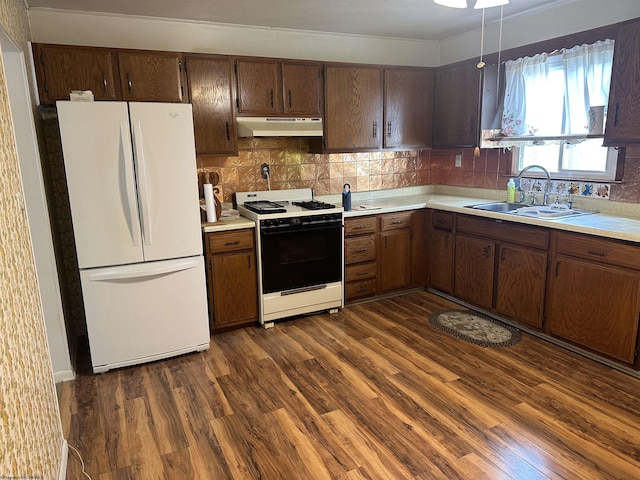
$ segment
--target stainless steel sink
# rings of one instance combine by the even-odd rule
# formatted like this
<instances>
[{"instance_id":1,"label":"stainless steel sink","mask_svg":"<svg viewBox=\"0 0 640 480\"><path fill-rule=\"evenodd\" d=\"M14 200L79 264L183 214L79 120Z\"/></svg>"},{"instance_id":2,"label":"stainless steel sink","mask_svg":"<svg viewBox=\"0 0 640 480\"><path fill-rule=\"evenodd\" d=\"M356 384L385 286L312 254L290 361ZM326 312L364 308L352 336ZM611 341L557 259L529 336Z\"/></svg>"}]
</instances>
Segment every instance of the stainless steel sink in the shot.
<instances>
[{"instance_id":1,"label":"stainless steel sink","mask_svg":"<svg viewBox=\"0 0 640 480\"><path fill-rule=\"evenodd\" d=\"M506 202L492 202L472 205L468 207L475 209L509 214L549 220L571 217L582 215L597 213L598 212L587 210L574 209L561 204L555 204L543 206L538 205L534 206L525 204Z\"/></svg>"},{"instance_id":2,"label":"stainless steel sink","mask_svg":"<svg viewBox=\"0 0 640 480\"><path fill-rule=\"evenodd\" d=\"M520 208L530 206L526 204L505 202L494 202L492 203L485 203L481 204L471 205L470 208L495 212L505 212L503 213L511 212Z\"/></svg>"}]
</instances>

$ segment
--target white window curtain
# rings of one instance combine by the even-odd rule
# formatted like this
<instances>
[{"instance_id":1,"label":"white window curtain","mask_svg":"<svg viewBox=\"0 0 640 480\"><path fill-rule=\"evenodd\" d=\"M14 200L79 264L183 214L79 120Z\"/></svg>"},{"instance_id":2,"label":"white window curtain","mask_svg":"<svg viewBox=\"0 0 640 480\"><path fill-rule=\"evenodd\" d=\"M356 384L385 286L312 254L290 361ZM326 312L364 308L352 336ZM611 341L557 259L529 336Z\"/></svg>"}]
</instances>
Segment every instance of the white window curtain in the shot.
<instances>
[{"instance_id":1,"label":"white window curtain","mask_svg":"<svg viewBox=\"0 0 640 480\"><path fill-rule=\"evenodd\" d=\"M535 138L571 135L581 135L586 136L589 130L589 115L591 107L607 106L613 54L613 40L605 40L592 45L583 45L568 49L564 49L556 55L540 54L533 57L524 57L514 61L505 62L505 91L502 120L502 135L509 137L534 137L526 144L536 144ZM512 146L523 145L523 140L501 140L500 146Z\"/></svg>"},{"instance_id":2,"label":"white window curtain","mask_svg":"<svg viewBox=\"0 0 640 480\"><path fill-rule=\"evenodd\" d=\"M614 40L599 41L592 45L585 45L577 46L571 49L564 50L562 55L566 86L566 95L565 99L566 117L565 134L572 135L588 134L589 130L589 113L592 107L602 107L602 113L607 107L613 56Z\"/></svg>"}]
</instances>

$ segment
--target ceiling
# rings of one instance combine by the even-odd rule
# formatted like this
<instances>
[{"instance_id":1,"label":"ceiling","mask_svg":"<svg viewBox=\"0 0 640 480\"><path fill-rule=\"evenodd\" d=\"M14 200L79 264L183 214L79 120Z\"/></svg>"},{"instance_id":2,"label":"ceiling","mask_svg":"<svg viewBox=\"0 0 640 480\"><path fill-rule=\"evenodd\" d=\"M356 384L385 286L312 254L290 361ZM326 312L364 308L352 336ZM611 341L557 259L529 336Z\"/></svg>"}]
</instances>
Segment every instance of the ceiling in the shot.
<instances>
[{"instance_id":1,"label":"ceiling","mask_svg":"<svg viewBox=\"0 0 640 480\"><path fill-rule=\"evenodd\" d=\"M167 18L197 21L350 34L438 41L463 33L479 29L481 22L481 10L450 8L435 4L432 0L118 0L26 0L30 7L38 7L68 10ZM504 8L504 18L525 14L534 10L547 9L579 0L511 0ZM485 22L497 21L500 16L500 7L486 9ZM473 5L474 0L467 1Z\"/></svg>"}]
</instances>

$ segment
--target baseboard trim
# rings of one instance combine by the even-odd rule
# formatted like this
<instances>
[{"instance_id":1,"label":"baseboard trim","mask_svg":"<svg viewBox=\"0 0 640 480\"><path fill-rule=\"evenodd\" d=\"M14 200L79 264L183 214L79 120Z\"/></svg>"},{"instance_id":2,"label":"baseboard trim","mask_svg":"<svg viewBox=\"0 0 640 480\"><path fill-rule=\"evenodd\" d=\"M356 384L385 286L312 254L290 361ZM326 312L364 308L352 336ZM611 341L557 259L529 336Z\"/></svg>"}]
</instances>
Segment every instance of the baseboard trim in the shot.
<instances>
[{"instance_id":1,"label":"baseboard trim","mask_svg":"<svg viewBox=\"0 0 640 480\"><path fill-rule=\"evenodd\" d=\"M69 450L67 441L63 438L62 445L61 456L59 473L58 480L66 480L67 476L68 454Z\"/></svg>"},{"instance_id":2,"label":"baseboard trim","mask_svg":"<svg viewBox=\"0 0 640 480\"><path fill-rule=\"evenodd\" d=\"M58 384L59 383L74 380L75 378L75 374L73 370L65 370L58 372L54 372L53 377L54 375L54 383Z\"/></svg>"}]
</instances>

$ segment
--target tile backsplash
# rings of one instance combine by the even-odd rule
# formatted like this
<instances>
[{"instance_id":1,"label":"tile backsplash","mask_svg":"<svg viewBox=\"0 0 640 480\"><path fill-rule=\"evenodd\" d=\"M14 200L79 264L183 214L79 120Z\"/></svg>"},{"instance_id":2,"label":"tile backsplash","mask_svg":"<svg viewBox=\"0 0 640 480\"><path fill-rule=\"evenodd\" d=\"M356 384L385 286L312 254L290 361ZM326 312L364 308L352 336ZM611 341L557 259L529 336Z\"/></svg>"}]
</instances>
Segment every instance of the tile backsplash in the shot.
<instances>
[{"instance_id":1,"label":"tile backsplash","mask_svg":"<svg viewBox=\"0 0 640 480\"><path fill-rule=\"evenodd\" d=\"M239 139L239 151L237 156L222 157L198 155L198 171L202 174L214 171L220 175L220 201L231 202L233 193L237 191L267 190L269 186L267 180L262 178L260 167L263 163L269 164L271 169L270 184L272 189L300 188L311 187L316 195L339 194L345 183L350 183L353 192L360 192L435 184L474 187L492 189L506 189L511 163L511 152L500 149L481 149L476 157L472 148L419 150L396 152L390 151L326 154L309 153L308 138L256 138L252 139ZM640 147L627 148L624 177L622 182L609 184L585 182L553 181L551 193L577 195L625 202L640 203ZM459 166L456 166L456 156L460 156ZM204 181L204 175L200 175L200 183Z\"/></svg>"}]
</instances>

